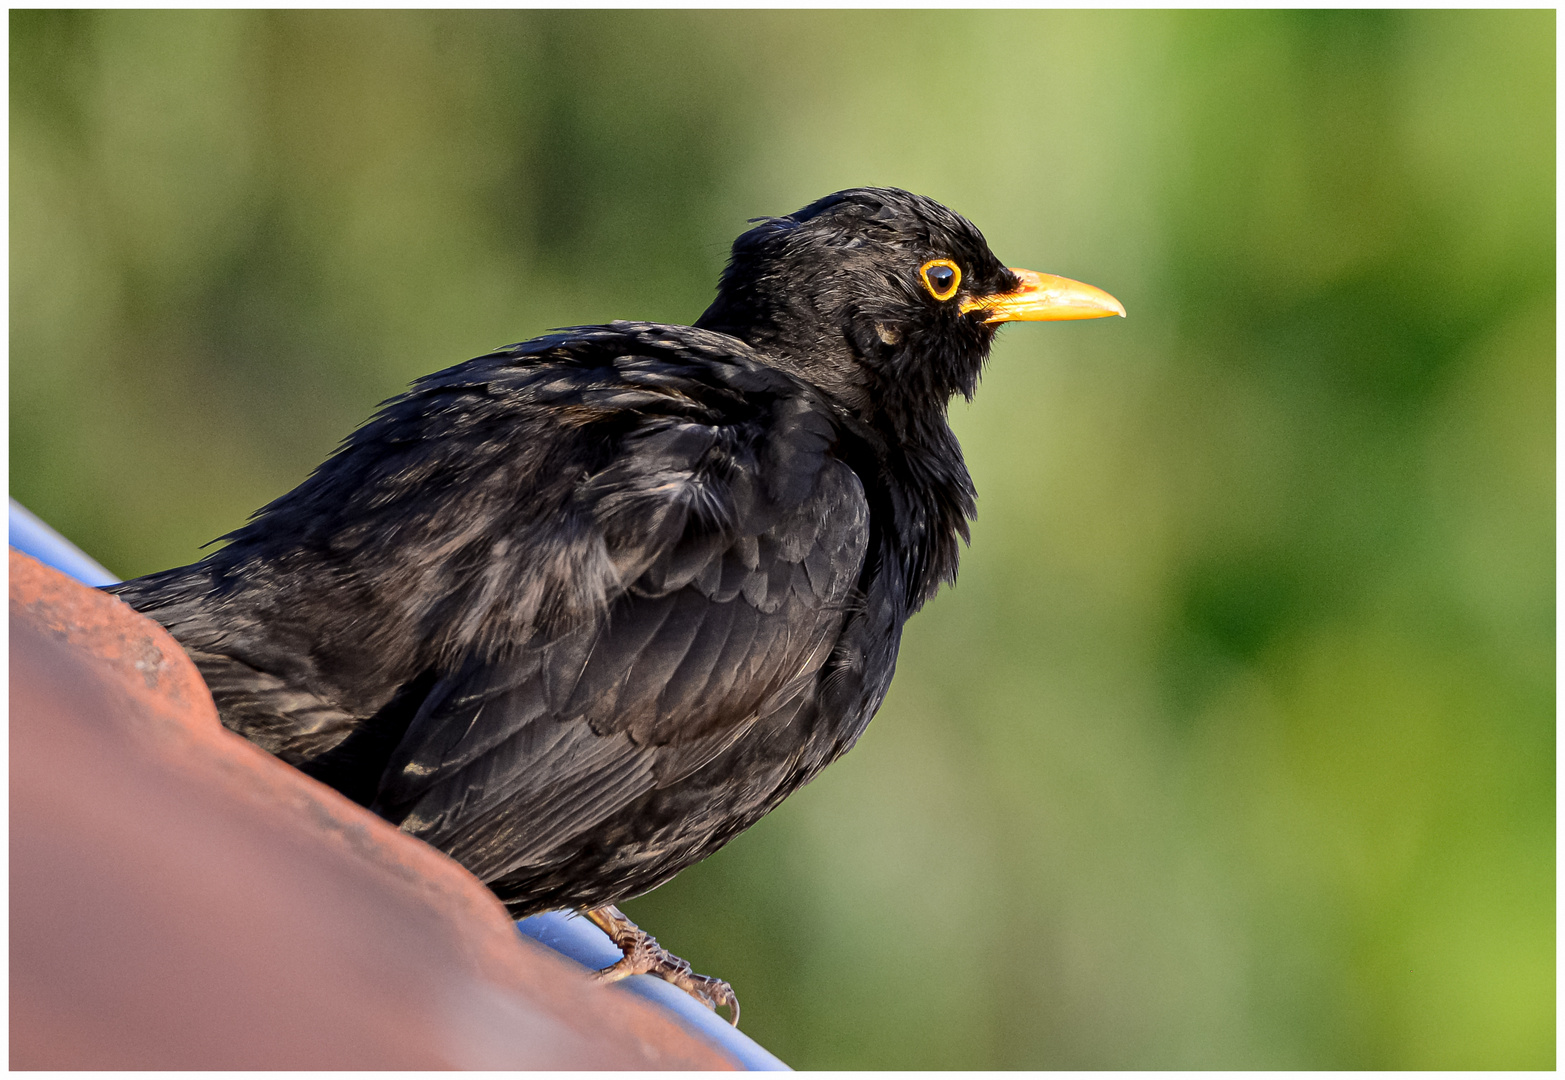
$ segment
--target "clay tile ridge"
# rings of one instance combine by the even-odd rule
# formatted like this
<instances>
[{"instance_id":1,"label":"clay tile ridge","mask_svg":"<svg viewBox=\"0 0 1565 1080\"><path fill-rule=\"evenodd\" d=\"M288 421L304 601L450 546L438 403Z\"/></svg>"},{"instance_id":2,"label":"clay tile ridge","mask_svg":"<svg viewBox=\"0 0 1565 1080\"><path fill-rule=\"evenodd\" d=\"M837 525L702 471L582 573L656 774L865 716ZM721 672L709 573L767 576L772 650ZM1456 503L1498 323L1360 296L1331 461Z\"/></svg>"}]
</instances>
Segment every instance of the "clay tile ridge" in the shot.
<instances>
[{"instance_id":1,"label":"clay tile ridge","mask_svg":"<svg viewBox=\"0 0 1565 1080\"><path fill-rule=\"evenodd\" d=\"M733 1068L731 1059L661 1009L622 989L594 984L579 967L521 936L493 894L452 860L221 727L199 672L171 636L127 606L12 549L10 557L11 649L11 1068L421 1069L426 1068Z\"/></svg>"}]
</instances>

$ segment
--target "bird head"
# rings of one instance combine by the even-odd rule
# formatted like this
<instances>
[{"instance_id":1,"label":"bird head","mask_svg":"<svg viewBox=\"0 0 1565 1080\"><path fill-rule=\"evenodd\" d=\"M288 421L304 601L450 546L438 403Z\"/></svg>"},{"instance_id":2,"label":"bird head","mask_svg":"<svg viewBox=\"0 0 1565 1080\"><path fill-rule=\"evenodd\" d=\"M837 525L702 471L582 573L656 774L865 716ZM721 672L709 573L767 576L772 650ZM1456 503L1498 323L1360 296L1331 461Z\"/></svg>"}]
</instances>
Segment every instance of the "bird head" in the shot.
<instances>
[{"instance_id":1,"label":"bird head","mask_svg":"<svg viewBox=\"0 0 1565 1080\"><path fill-rule=\"evenodd\" d=\"M1069 279L1006 267L991 251L977 227L936 201L894 188L858 188L831 194L788 216L763 219L736 240L715 300L696 325L739 337L781 367L820 387L867 419L932 406L942 411L953 394L971 396L998 327L1004 322L1092 318L1124 313L1123 306L1105 292Z\"/></svg>"}]
</instances>

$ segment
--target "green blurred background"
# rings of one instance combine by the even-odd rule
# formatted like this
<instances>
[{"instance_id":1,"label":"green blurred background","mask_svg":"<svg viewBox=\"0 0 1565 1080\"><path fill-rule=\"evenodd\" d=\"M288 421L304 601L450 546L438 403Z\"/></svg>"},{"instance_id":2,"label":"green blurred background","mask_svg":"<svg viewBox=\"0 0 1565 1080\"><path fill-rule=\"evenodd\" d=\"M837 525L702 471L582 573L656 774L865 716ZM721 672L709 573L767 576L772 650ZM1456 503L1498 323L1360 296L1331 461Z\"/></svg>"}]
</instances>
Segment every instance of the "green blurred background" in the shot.
<instances>
[{"instance_id":1,"label":"green blurred background","mask_svg":"<svg viewBox=\"0 0 1565 1080\"><path fill-rule=\"evenodd\" d=\"M628 909L674 950L737 986L749 1033L796 1067L1552 1067L1555 1059L1554 519L1555 13L761 12L198 13L11 12L11 492L126 577L176 564L296 483L373 407L418 375L557 326L622 318L690 322L705 308L732 238L756 215L785 213L846 185L894 184L939 198L977 222L1003 260L1096 283L1124 301L1129 319L1007 328L975 403L952 406L982 507L959 581L910 623L892 695L858 749L725 851Z\"/></svg>"}]
</instances>

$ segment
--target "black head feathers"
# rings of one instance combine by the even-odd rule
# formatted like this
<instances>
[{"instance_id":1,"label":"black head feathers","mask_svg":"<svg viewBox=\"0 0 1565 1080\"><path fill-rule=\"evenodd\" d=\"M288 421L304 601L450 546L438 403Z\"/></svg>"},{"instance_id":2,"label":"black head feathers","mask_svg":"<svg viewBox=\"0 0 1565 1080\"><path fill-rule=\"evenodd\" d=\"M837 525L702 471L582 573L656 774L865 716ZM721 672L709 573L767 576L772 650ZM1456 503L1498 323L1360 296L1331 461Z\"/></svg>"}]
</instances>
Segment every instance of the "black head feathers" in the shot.
<instances>
[{"instance_id":1,"label":"black head feathers","mask_svg":"<svg viewBox=\"0 0 1565 1080\"><path fill-rule=\"evenodd\" d=\"M867 419L894 416L914 406L943 410L951 394L972 394L996 328L975 312L963 312L963 300L1014 289L1017 278L991 252L980 231L964 218L931 199L893 188L857 188L831 194L788 216L763 219L736 240L715 300L696 325L738 336L779 364L830 392ZM933 279L924 268L938 262Z\"/></svg>"}]
</instances>

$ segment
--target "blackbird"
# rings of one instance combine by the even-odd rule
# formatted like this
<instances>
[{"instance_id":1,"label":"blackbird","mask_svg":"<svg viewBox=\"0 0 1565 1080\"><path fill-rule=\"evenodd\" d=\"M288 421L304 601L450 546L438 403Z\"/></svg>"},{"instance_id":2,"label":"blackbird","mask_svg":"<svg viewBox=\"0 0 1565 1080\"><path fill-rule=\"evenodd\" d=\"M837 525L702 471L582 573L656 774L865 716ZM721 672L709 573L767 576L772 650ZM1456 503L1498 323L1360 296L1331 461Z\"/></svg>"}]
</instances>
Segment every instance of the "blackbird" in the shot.
<instances>
[{"instance_id":1,"label":"blackbird","mask_svg":"<svg viewBox=\"0 0 1565 1080\"><path fill-rule=\"evenodd\" d=\"M1092 286L1002 265L973 224L933 200L897 189L858 188L829 195L788 216L762 219L736 240L714 301L693 327L624 321L567 329L498 350L420 379L357 430L303 483L260 510L202 561L109 587L180 640L208 683L224 725L461 862L518 917L553 909L584 910L626 954L600 977L655 973L739 1019L733 991L663 950L613 905L652 889L722 846L855 744L889 689L904 621L954 575L976 495L946 413L953 394L972 395L999 323L1124 315L1118 301Z\"/></svg>"}]
</instances>

